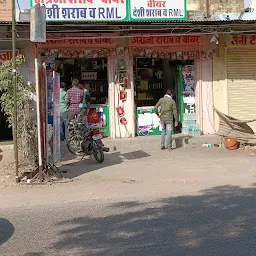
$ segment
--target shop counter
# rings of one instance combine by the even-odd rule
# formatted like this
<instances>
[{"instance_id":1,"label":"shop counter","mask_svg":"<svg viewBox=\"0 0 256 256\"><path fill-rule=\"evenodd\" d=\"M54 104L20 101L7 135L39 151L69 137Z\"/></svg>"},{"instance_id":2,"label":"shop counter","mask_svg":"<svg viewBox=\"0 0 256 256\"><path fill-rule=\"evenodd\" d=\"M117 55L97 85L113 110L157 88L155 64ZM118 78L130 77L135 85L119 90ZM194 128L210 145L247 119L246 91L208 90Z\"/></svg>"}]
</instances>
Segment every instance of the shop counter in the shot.
<instances>
[{"instance_id":1,"label":"shop counter","mask_svg":"<svg viewBox=\"0 0 256 256\"><path fill-rule=\"evenodd\" d=\"M99 126L101 131L102 132L104 137L108 137L110 134L109 110L109 106L106 104L91 104L89 112L87 118L88 118L88 122L90 125L95 124Z\"/></svg>"},{"instance_id":2,"label":"shop counter","mask_svg":"<svg viewBox=\"0 0 256 256\"><path fill-rule=\"evenodd\" d=\"M161 133L160 119L159 118L156 113L156 111L153 106L148 106L150 107L138 107L137 110L137 134L138 136L153 135L160 135Z\"/></svg>"}]
</instances>

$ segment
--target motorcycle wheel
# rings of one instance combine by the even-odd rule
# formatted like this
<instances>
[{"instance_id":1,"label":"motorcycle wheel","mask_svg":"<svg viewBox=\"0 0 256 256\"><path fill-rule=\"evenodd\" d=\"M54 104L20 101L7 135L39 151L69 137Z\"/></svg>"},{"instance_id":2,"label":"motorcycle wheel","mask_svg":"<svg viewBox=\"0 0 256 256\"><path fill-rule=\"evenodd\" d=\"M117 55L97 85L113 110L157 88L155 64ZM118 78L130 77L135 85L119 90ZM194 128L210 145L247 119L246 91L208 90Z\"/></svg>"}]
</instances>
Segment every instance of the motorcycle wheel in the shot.
<instances>
[{"instance_id":1,"label":"motorcycle wheel","mask_svg":"<svg viewBox=\"0 0 256 256\"><path fill-rule=\"evenodd\" d=\"M74 155L79 156L83 155L83 153L81 147L81 143L83 139L81 135L75 135L71 137L67 142L67 147L70 153L72 153Z\"/></svg>"},{"instance_id":2,"label":"motorcycle wheel","mask_svg":"<svg viewBox=\"0 0 256 256\"><path fill-rule=\"evenodd\" d=\"M104 159L104 153L102 147L98 146L96 142L94 142L93 145L93 155L97 162L99 163L103 163Z\"/></svg>"}]
</instances>

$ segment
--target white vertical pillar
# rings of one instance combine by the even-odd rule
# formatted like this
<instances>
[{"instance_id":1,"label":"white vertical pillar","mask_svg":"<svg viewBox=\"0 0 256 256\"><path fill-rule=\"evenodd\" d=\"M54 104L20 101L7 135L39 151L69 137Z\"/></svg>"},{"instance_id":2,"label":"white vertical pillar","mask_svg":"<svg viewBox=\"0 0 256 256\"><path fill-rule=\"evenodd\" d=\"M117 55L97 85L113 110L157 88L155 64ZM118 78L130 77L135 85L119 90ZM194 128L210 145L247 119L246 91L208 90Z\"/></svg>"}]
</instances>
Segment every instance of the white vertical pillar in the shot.
<instances>
[{"instance_id":1,"label":"white vertical pillar","mask_svg":"<svg viewBox=\"0 0 256 256\"><path fill-rule=\"evenodd\" d=\"M115 127L115 105L115 93L114 74L114 67L113 56L109 56L108 59L108 65L107 63L108 69L108 83L109 87L108 94L109 115L110 134L110 138L114 139L115 137L116 132Z\"/></svg>"},{"instance_id":2,"label":"white vertical pillar","mask_svg":"<svg viewBox=\"0 0 256 256\"><path fill-rule=\"evenodd\" d=\"M203 111L202 115L203 125L203 133L206 134L214 134L215 132L214 124L213 103L213 84L212 80L213 76L212 67L212 60L211 58L202 59L202 97L201 95L202 101Z\"/></svg>"},{"instance_id":3,"label":"white vertical pillar","mask_svg":"<svg viewBox=\"0 0 256 256\"><path fill-rule=\"evenodd\" d=\"M197 80L196 85L196 102L197 118L197 122L200 126L201 132L204 134L214 134L215 132L214 124L213 103L213 83L212 62L212 58L207 58L205 59L199 59L195 61L195 67Z\"/></svg>"},{"instance_id":4,"label":"white vertical pillar","mask_svg":"<svg viewBox=\"0 0 256 256\"><path fill-rule=\"evenodd\" d=\"M110 56L108 59L108 68L109 90L109 100L110 122L110 137L114 139L117 138L124 138L135 137L135 118L134 97L133 74L132 60L128 54L123 54L121 55ZM118 79L118 64L120 60L124 60L126 65L126 69L128 81L128 87L126 90L127 94L127 98L125 102L120 101L120 87ZM116 109L119 105L124 108L125 113L124 117L127 121L127 125L120 124L120 118L117 113Z\"/></svg>"},{"instance_id":5,"label":"white vertical pillar","mask_svg":"<svg viewBox=\"0 0 256 256\"><path fill-rule=\"evenodd\" d=\"M43 167L43 160L42 143L43 143L42 132L43 126L42 128L41 111L41 99L39 75L39 64L41 67L41 63L37 60L39 59L35 59L35 70L36 88L36 95L37 113L37 126L38 144L38 164L40 169L39 172L41 172Z\"/></svg>"}]
</instances>

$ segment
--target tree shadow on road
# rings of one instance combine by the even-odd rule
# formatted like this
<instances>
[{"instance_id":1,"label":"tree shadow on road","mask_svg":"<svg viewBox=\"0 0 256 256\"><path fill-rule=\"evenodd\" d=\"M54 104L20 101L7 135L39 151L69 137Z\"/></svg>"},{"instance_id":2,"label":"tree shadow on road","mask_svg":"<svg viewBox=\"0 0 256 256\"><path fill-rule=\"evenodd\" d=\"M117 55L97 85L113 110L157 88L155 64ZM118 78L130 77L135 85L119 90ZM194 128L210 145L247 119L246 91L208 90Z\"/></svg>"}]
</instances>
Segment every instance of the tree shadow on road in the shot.
<instances>
[{"instance_id":1,"label":"tree shadow on road","mask_svg":"<svg viewBox=\"0 0 256 256\"><path fill-rule=\"evenodd\" d=\"M0 246L11 238L14 233L15 228L14 227L12 223L6 219L0 218Z\"/></svg>"},{"instance_id":2,"label":"tree shadow on road","mask_svg":"<svg viewBox=\"0 0 256 256\"><path fill-rule=\"evenodd\" d=\"M85 216L80 218L76 218L61 222L55 227L58 231L60 240L51 247L53 251L61 253L67 251L76 253L69 255L106 256L178 256L182 255L195 256L206 256L210 255L219 256L243 256L256 255L256 246L255 242L256 232L256 189L252 188L243 188L231 186L224 186L202 191L198 196L183 196L166 198L158 201L154 201L147 203L137 201L125 202L113 204L103 212L99 213L95 213L95 217Z\"/></svg>"},{"instance_id":3,"label":"tree shadow on road","mask_svg":"<svg viewBox=\"0 0 256 256\"><path fill-rule=\"evenodd\" d=\"M121 164L126 160L134 160L149 157L150 155L143 151L138 150L140 151L137 151L126 153L117 152L105 153L105 158L104 162L100 164L95 160L93 156L86 156L84 160L80 161L82 157L78 158L76 158L76 161L66 164L62 165L63 170L64 169L68 169L69 170L65 175L66 178L68 178L72 179L81 176L81 175L107 167L116 165Z\"/></svg>"},{"instance_id":4,"label":"tree shadow on road","mask_svg":"<svg viewBox=\"0 0 256 256\"><path fill-rule=\"evenodd\" d=\"M67 169L69 170L65 175L65 177L72 179L80 176L87 173L101 169L105 168L106 167L121 164L123 161L119 152L114 152L116 153L107 154L105 155L105 159L103 163L99 163L92 157L94 156L87 157L83 160L81 162L81 158L78 159L78 161L63 165L63 169Z\"/></svg>"}]
</instances>

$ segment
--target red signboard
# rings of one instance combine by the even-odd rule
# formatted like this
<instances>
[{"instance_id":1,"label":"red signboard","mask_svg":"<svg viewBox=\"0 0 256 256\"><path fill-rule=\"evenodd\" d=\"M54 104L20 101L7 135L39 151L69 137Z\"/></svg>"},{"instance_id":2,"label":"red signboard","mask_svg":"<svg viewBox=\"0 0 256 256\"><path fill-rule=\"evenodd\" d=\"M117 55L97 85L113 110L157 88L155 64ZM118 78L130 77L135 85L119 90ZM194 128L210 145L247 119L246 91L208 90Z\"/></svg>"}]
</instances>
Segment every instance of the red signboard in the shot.
<instances>
[{"instance_id":1,"label":"red signboard","mask_svg":"<svg viewBox=\"0 0 256 256\"><path fill-rule=\"evenodd\" d=\"M0 65L3 61L10 60L12 59L12 50L0 50ZM16 56L19 55L19 51L16 51Z\"/></svg>"},{"instance_id":2,"label":"red signboard","mask_svg":"<svg viewBox=\"0 0 256 256\"><path fill-rule=\"evenodd\" d=\"M236 35L232 36L231 44L234 45L256 45L256 35Z\"/></svg>"},{"instance_id":3,"label":"red signboard","mask_svg":"<svg viewBox=\"0 0 256 256\"><path fill-rule=\"evenodd\" d=\"M50 48L59 47L68 48L83 47L87 46L88 47L115 47L116 43L116 41L113 34L109 35L110 34L93 34L89 35L79 34L47 34L46 37L47 40L46 43L41 43L40 42L39 47L44 47L46 46Z\"/></svg>"},{"instance_id":4,"label":"red signboard","mask_svg":"<svg viewBox=\"0 0 256 256\"><path fill-rule=\"evenodd\" d=\"M201 40L200 36L193 35L177 36L167 36L163 35L159 36L151 35L146 36L138 35L139 36L135 36L130 39L130 46L137 46L135 47L144 46L149 46L153 45L160 46L181 45L189 45L193 44L196 45L201 44Z\"/></svg>"}]
</instances>

